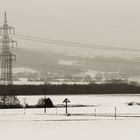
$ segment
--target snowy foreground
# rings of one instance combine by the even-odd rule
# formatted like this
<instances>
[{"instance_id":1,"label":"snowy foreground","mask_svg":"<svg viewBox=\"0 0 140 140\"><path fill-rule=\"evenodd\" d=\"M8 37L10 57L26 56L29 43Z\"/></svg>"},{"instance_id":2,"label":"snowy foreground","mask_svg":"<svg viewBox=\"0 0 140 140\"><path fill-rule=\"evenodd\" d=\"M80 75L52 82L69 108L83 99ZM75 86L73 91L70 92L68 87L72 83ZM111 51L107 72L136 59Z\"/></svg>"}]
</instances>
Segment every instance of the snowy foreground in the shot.
<instances>
[{"instance_id":1,"label":"snowy foreground","mask_svg":"<svg viewBox=\"0 0 140 140\"><path fill-rule=\"evenodd\" d=\"M94 139L99 140L139 140L140 138L140 117L119 117L115 118L114 116L107 117L103 116L94 116L94 114L82 115L76 115L66 116L63 114L46 114L42 113L43 109L37 109L39 110L34 109L36 110L24 110L15 110L9 110L11 111L5 110L0 110L0 139L3 140L39 140L43 139L56 140L94 140Z\"/></svg>"},{"instance_id":2,"label":"snowy foreground","mask_svg":"<svg viewBox=\"0 0 140 140\"><path fill-rule=\"evenodd\" d=\"M88 120L89 121L85 120L77 121L79 120L67 121L58 121L60 120L52 121L47 121L47 116L39 116L43 119L39 120L29 120L23 121L19 120L7 121L0 121L0 139L3 140L10 140L8 139L15 140L38 140L42 139L59 140L66 140L64 139L71 140L95 140L93 139L100 140L139 140L140 138L140 119L121 119L115 120L110 118L104 118ZM31 116L25 116L28 117L33 117Z\"/></svg>"},{"instance_id":3,"label":"snowy foreground","mask_svg":"<svg viewBox=\"0 0 140 140\"><path fill-rule=\"evenodd\" d=\"M94 96L50 96L54 104L61 104L66 97L71 101L70 104L72 105L79 104L90 105L87 107L68 107L68 113L72 114L69 116L64 116L65 108L59 108L47 109L47 114L44 114L44 109L12 109L8 110L0 109L0 140L43 140L41 139L50 140L140 140L140 105L136 105L130 106L127 105L128 102L132 102L140 103L140 95L107 95L109 96L101 95L96 95ZM26 97L29 104L36 103L39 97L35 97ZM19 97L22 102L24 97ZM116 108L116 117L115 119L115 106Z\"/></svg>"}]
</instances>

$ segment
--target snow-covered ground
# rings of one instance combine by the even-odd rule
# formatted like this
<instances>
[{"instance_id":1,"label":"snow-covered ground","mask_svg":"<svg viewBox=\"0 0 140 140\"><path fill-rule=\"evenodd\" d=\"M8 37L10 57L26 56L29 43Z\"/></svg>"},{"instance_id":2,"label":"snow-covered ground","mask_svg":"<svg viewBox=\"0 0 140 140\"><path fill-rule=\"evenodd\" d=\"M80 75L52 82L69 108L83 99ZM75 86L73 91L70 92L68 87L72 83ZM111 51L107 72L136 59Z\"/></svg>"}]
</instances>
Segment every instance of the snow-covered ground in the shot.
<instances>
[{"instance_id":1,"label":"snow-covered ground","mask_svg":"<svg viewBox=\"0 0 140 140\"><path fill-rule=\"evenodd\" d=\"M68 107L68 113L72 114L69 116L65 116L65 108L52 108L47 109L47 114L44 114L44 109L6 109L8 110L2 109L0 111L0 139L3 140L41 140L39 139L62 140L66 139L69 140L95 140L93 139L100 140L140 140L140 106L138 105L131 106L127 106L126 102L127 103L131 101L136 102L140 102L140 95L100 95L82 96L49 96L52 100L54 104L61 104L66 97L71 101L70 104L79 104L90 105L87 107ZM30 97L26 97L31 104L41 96L32 96ZM115 107L117 108L116 112L117 116L115 119ZM22 100L23 97L17 97Z\"/></svg>"},{"instance_id":2,"label":"snow-covered ground","mask_svg":"<svg viewBox=\"0 0 140 140\"><path fill-rule=\"evenodd\" d=\"M46 95L46 97L49 97L55 105L56 104L62 104L64 99L67 98L70 100L70 104L79 104L90 105L107 106L122 106L126 105L126 103L134 101L132 102L140 102L140 94L128 94L130 95L122 94L115 94L117 95L111 94L113 95L110 94L106 95ZM29 104L36 104L39 98L43 97L45 96L18 96L19 99L22 103L23 101L23 99L26 98L26 102Z\"/></svg>"},{"instance_id":3,"label":"snow-covered ground","mask_svg":"<svg viewBox=\"0 0 140 140\"><path fill-rule=\"evenodd\" d=\"M0 115L0 139L3 140L38 140L42 139L59 140L94 140L94 139L99 140L139 140L140 138L140 118L119 118L116 120L113 118L98 118L94 116L90 117L86 117L78 119L79 117L61 116L36 115L13 115L8 116L4 115ZM4 120L1 119L4 118Z\"/></svg>"}]
</instances>

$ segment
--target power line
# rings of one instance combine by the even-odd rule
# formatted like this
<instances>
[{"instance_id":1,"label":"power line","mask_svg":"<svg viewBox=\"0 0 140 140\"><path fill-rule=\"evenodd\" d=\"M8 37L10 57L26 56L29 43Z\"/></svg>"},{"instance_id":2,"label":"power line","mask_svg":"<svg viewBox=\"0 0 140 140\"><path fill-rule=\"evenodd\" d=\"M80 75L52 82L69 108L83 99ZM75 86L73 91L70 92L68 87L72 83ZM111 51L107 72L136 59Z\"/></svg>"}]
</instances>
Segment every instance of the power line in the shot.
<instances>
[{"instance_id":1,"label":"power line","mask_svg":"<svg viewBox=\"0 0 140 140\"><path fill-rule=\"evenodd\" d=\"M106 46L102 45L92 44L77 42L64 41L60 40L49 39L45 38L32 36L19 34L16 34L14 37L18 39L22 39L23 40L36 42L40 43L49 44L61 46L71 47L75 48L79 48L94 49L106 50L121 51L127 51L136 52L140 51L140 49L123 48L117 47Z\"/></svg>"}]
</instances>

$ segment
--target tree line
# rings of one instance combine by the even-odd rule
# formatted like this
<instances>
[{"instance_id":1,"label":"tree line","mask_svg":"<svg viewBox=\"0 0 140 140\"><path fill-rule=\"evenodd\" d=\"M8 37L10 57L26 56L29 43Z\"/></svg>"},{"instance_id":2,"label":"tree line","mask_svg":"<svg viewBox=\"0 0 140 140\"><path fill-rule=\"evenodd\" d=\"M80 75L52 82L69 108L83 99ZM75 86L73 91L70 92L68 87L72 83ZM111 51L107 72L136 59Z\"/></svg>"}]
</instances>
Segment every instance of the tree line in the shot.
<instances>
[{"instance_id":1,"label":"tree line","mask_svg":"<svg viewBox=\"0 0 140 140\"><path fill-rule=\"evenodd\" d=\"M140 93L140 87L138 84L134 83L105 83L99 84L91 83L93 84L83 85L76 85L78 84L70 85L65 84L59 85L49 85L51 84L43 85L19 85L5 86L1 85L0 88L0 95L4 95L8 96L13 95L45 95L43 94L50 95L80 95L85 94L83 95L90 94L136 94Z\"/></svg>"}]
</instances>

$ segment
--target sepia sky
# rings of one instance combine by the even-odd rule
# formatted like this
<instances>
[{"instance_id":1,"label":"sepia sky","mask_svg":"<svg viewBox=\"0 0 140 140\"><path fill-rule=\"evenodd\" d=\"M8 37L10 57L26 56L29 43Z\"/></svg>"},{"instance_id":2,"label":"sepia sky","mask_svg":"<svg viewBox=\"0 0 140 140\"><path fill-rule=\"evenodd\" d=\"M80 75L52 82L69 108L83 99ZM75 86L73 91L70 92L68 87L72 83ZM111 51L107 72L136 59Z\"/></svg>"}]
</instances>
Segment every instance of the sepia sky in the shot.
<instances>
[{"instance_id":1,"label":"sepia sky","mask_svg":"<svg viewBox=\"0 0 140 140\"><path fill-rule=\"evenodd\" d=\"M19 34L31 35L46 38L61 40L76 42L91 43L96 44L116 47L131 48L140 48L140 0L0 0L0 22L2 25L4 11L7 11L8 19L8 23L16 28L16 33Z\"/></svg>"}]
</instances>

